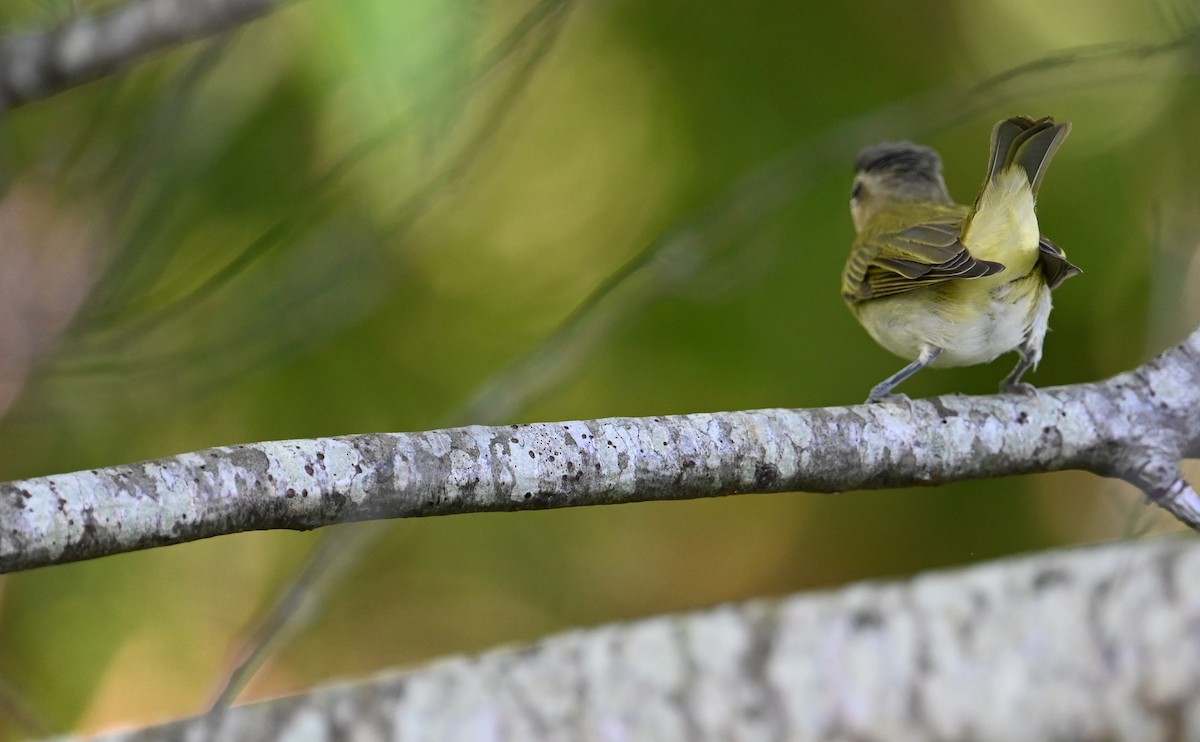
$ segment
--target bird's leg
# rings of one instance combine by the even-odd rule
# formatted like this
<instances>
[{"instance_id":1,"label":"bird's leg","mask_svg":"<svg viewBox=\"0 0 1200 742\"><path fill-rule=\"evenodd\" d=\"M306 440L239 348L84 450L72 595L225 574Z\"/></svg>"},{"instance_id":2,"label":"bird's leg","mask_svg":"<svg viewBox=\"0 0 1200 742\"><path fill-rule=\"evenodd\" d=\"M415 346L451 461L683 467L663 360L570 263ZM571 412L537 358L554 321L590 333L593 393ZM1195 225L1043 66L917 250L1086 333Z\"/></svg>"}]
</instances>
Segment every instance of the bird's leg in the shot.
<instances>
[{"instance_id":1,"label":"bird's leg","mask_svg":"<svg viewBox=\"0 0 1200 742\"><path fill-rule=\"evenodd\" d=\"M1007 393L1011 392L1027 394L1036 394L1036 388L1031 384L1020 380L1024 373L1036 364L1036 356L1033 348L1023 345L1018 347L1019 359L1015 367L1004 379L999 386L1002 393Z\"/></svg>"},{"instance_id":2,"label":"bird's leg","mask_svg":"<svg viewBox=\"0 0 1200 742\"><path fill-rule=\"evenodd\" d=\"M920 370L931 364L942 352L941 348L927 345L922 350L918 358L902 369L875 386L871 391L867 399L867 403L874 403L897 397L907 399L903 394L891 394L894 388Z\"/></svg>"}]
</instances>

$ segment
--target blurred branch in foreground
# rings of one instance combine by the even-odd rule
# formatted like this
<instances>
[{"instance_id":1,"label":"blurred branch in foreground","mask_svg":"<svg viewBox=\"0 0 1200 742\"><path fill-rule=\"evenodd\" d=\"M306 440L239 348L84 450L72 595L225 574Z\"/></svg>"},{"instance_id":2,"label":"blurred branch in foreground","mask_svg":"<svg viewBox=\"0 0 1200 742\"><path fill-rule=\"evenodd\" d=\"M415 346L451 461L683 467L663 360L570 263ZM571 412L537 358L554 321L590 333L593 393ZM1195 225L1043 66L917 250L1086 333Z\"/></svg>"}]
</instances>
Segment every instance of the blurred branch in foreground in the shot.
<instances>
[{"instance_id":1,"label":"blurred branch in foreground","mask_svg":"<svg viewBox=\"0 0 1200 742\"><path fill-rule=\"evenodd\" d=\"M1200 529L1200 497L1180 476L1180 459L1200 455L1200 331L1137 369L1105 381L1044 389L1033 395L947 396L913 402L804 410L771 410L446 429L420 433L385 433L220 447L147 462L0 484L0 572L16 571L251 530L282 529L307 530L349 521L549 508L771 492L831 492L890 488L1072 469L1128 480L1187 525Z\"/></svg>"},{"instance_id":2,"label":"blurred branch in foreground","mask_svg":"<svg viewBox=\"0 0 1200 742\"><path fill-rule=\"evenodd\" d=\"M498 650L476 657L447 659L410 673L386 676L105 738L113 742L158 739L276 739L300 734L313 739L490 740L623 739L638 740L815 739L1195 739L1200 732L1200 648L1191 629L1200 621L1200 583L1188 578L1200 568L1200 544L1186 539L1160 539L1054 552L922 576L906 582L853 585L836 592L763 600L561 634L525 648Z\"/></svg>"},{"instance_id":3,"label":"blurred branch in foreground","mask_svg":"<svg viewBox=\"0 0 1200 742\"><path fill-rule=\"evenodd\" d=\"M82 16L73 18L57 28L41 32L16 34L0 38L0 112L88 82L109 74L151 53L228 30L265 14L278 4L278 0L134 0L99 16Z\"/></svg>"}]
</instances>

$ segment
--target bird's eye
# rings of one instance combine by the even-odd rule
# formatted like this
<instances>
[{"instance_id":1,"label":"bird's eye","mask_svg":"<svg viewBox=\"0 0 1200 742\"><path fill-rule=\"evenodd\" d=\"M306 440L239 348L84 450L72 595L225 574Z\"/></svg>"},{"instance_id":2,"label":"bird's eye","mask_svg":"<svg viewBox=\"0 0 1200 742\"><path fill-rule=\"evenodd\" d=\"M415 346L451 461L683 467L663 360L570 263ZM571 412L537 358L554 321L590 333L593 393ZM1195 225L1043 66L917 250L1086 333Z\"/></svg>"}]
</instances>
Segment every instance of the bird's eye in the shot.
<instances>
[{"instance_id":1,"label":"bird's eye","mask_svg":"<svg viewBox=\"0 0 1200 742\"><path fill-rule=\"evenodd\" d=\"M852 193L852 199L858 199L862 194L864 189L861 181L856 181L853 186Z\"/></svg>"}]
</instances>

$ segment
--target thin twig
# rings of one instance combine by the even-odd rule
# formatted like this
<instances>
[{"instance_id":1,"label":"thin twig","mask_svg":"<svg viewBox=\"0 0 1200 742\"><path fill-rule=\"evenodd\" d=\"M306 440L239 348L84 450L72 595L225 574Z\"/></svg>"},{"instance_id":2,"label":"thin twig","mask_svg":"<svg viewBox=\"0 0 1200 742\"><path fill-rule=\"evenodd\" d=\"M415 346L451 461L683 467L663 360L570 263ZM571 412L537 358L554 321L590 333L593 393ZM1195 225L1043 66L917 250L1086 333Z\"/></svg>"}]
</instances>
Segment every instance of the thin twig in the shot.
<instances>
[{"instance_id":1,"label":"thin twig","mask_svg":"<svg viewBox=\"0 0 1200 742\"><path fill-rule=\"evenodd\" d=\"M155 52L229 30L268 13L281 0L133 0L102 15L76 17L51 30L10 35L0 39L0 111L5 111L105 76Z\"/></svg>"}]
</instances>

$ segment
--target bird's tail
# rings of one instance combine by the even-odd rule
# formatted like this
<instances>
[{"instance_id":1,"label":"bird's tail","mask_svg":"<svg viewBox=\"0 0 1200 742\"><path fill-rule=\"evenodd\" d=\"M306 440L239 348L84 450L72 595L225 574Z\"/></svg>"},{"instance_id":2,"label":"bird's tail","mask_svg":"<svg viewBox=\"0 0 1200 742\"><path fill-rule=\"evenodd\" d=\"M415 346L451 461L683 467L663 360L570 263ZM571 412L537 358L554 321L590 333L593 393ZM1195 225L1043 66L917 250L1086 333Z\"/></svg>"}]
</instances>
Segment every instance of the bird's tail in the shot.
<instances>
[{"instance_id":1,"label":"bird's tail","mask_svg":"<svg viewBox=\"0 0 1200 742\"><path fill-rule=\"evenodd\" d=\"M1015 164L1024 170L1035 198L1047 165L1071 129L1070 122L1055 124L1052 118L1046 117L1036 120L1022 115L1001 121L993 128L986 186Z\"/></svg>"}]
</instances>

